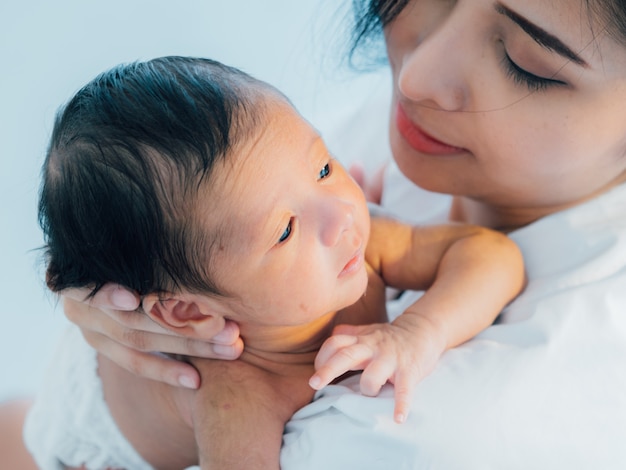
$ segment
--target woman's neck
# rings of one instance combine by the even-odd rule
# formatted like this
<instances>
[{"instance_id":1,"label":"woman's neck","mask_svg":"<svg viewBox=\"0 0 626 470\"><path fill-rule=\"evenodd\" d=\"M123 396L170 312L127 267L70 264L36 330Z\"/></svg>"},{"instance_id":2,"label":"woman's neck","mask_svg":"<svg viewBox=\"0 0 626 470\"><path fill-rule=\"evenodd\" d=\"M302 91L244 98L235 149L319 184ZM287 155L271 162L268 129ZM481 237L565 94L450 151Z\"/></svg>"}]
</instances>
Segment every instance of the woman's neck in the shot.
<instances>
[{"instance_id":1,"label":"woman's neck","mask_svg":"<svg viewBox=\"0 0 626 470\"><path fill-rule=\"evenodd\" d=\"M461 196L454 196L448 218L452 221L474 224L505 232L509 232L527 225L541 218L578 205L595 198L621 184L626 184L626 171L593 192L586 195L582 195L573 201L522 207L493 204Z\"/></svg>"},{"instance_id":2,"label":"woman's neck","mask_svg":"<svg viewBox=\"0 0 626 470\"><path fill-rule=\"evenodd\" d=\"M580 202L560 205L524 208L500 206L489 204L464 197L456 196L453 199L449 215L450 221L473 224L494 229L502 232L507 233L527 225L543 217L575 205Z\"/></svg>"}]
</instances>

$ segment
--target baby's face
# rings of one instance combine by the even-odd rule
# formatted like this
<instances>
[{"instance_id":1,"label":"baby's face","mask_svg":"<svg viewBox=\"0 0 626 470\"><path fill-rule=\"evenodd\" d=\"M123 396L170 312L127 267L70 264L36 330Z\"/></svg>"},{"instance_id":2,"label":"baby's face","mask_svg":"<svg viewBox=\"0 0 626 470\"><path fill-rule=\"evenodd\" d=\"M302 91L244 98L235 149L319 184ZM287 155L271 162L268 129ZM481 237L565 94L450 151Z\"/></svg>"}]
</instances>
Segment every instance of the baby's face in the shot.
<instances>
[{"instance_id":1,"label":"baby's face","mask_svg":"<svg viewBox=\"0 0 626 470\"><path fill-rule=\"evenodd\" d=\"M206 221L217 220L221 243L213 265L218 285L236 298L237 320L252 325L293 326L307 324L330 312L354 303L364 293L367 283L364 253L369 234L370 221L366 202L361 190L340 164L330 156L324 143L317 133L293 108L283 101L277 99L270 101L265 123L261 123L262 131L224 164L224 171L218 172L214 195L219 194L219 206L208 215Z\"/></svg>"}]
</instances>

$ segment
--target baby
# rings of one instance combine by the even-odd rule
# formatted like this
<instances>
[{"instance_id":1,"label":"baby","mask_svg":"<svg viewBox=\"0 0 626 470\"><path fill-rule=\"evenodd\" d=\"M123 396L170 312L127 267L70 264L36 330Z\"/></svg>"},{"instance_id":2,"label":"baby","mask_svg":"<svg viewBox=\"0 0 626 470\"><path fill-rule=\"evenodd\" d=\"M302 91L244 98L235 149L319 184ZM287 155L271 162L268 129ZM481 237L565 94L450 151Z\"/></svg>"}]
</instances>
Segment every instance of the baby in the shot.
<instances>
[{"instance_id":1,"label":"baby","mask_svg":"<svg viewBox=\"0 0 626 470\"><path fill-rule=\"evenodd\" d=\"M204 376L201 391L179 390L132 376L101 357L98 368L108 408L126 439L152 465L162 467L164 450L175 440L181 458L175 465L199 463L205 468L277 468L282 427L296 409L311 399L313 392L351 370L362 370L361 391L375 396L387 380L395 385L395 421L402 422L407 418L409 398L416 383L433 369L443 352L466 341L491 324L501 310L524 286L524 269L519 249L505 236L479 227L462 225L412 227L381 217L370 218L363 192L327 150L321 138L278 90L237 70L207 59L167 57L117 67L97 77L76 94L57 117L43 172L39 214L47 245L47 284L52 291L89 286L95 294L105 283L118 283L141 294L144 312L160 325L188 338L210 338L222 329L226 319L238 322L245 347L240 360L231 363L190 358ZM391 323L386 322L384 287L426 291L422 297ZM62 461L66 465L91 467L85 461ZM106 465L124 467L123 461Z\"/></svg>"}]
</instances>

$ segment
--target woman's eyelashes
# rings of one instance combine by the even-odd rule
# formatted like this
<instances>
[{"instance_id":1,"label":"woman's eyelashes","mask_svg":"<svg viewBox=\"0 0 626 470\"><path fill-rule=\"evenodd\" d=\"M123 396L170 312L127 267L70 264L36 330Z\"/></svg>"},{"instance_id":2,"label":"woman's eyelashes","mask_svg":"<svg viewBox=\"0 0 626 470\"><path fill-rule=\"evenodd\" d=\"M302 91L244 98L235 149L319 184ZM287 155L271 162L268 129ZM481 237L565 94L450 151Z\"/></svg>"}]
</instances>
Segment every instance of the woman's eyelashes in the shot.
<instances>
[{"instance_id":1,"label":"woman's eyelashes","mask_svg":"<svg viewBox=\"0 0 626 470\"><path fill-rule=\"evenodd\" d=\"M523 85L532 92L541 91L553 86L562 86L567 84L565 82L551 78L543 77L533 74L522 68L514 62L506 52L505 52L503 60L503 65L508 76L518 85Z\"/></svg>"},{"instance_id":2,"label":"woman's eyelashes","mask_svg":"<svg viewBox=\"0 0 626 470\"><path fill-rule=\"evenodd\" d=\"M284 231L280 237L278 241L278 244L284 243L287 239L288 240L292 233L293 227L293 218L294 217L290 218L288 223Z\"/></svg>"}]
</instances>

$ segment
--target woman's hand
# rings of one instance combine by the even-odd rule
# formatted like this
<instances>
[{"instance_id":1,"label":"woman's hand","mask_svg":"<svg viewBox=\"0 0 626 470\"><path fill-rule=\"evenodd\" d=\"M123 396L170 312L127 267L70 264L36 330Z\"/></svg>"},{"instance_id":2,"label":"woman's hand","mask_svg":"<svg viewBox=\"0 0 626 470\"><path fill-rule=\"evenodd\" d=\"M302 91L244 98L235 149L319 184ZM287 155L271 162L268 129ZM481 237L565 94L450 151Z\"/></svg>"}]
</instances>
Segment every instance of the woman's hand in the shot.
<instances>
[{"instance_id":1,"label":"woman's hand","mask_svg":"<svg viewBox=\"0 0 626 470\"><path fill-rule=\"evenodd\" d=\"M89 289L70 289L63 291L65 313L68 319L80 328L87 342L100 353L125 369L139 376L178 386L195 389L200 386L200 377L196 369L190 364L169 358L157 352L215 359L237 359L243 350L243 343L239 335L239 328L234 322L227 322L225 328L208 342L185 338L161 327L150 319L146 314L138 311L140 300L138 295L114 284L107 284L92 298L88 298Z\"/></svg>"},{"instance_id":2,"label":"woman's hand","mask_svg":"<svg viewBox=\"0 0 626 470\"><path fill-rule=\"evenodd\" d=\"M350 166L348 171L350 175L357 183L360 186L364 193L367 201L380 205L382 200L382 196L384 179L384 174L387 166L387 162L381 166L371 175L367 175L364 166L356 161Z\"/></svg>"},{"instance_id":3,"label":"woman's hand","mask_svg":"<svg viewBox=\"0 0 626 470\"><path fill-rule=\"evenodd\" d=\"M270 364L268 370L245 362L245 355L243 360L225 362L192 359L204 377L209 377L196 393L190 411L193 421L200 461L202 469L257 470L279 469L280 451L285 424L296 411L310 402L314 393L307 383L307 378L313 373L313 365L305 362L300 364ZM220 380L210 380L216 376Z\"/></svg>"}]
</instances>

